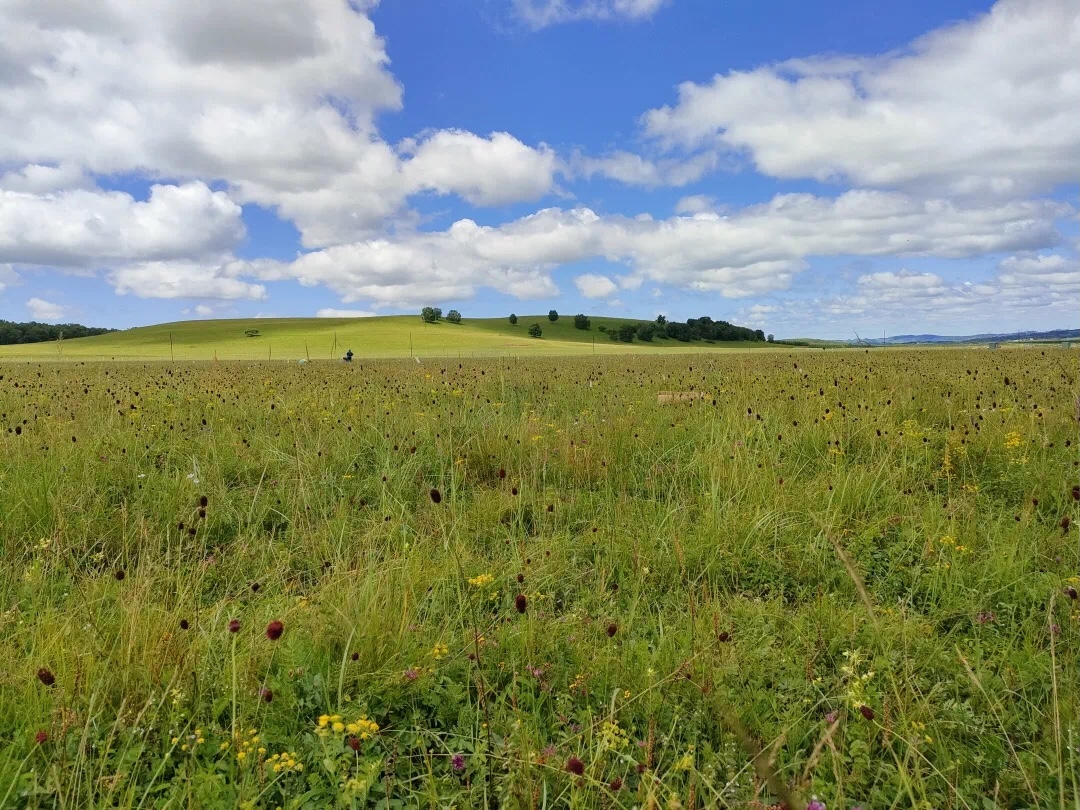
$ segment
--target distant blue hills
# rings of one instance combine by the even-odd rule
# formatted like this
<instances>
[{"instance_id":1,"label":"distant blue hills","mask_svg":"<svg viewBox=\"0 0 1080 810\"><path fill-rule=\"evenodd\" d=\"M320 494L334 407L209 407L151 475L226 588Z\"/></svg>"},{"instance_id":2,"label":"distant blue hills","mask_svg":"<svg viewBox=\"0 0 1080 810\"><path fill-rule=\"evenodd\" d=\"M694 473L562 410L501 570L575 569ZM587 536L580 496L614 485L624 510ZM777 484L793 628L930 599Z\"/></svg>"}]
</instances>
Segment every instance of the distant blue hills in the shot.
<instances>
[{"instance_id":1,"label":"distant blue hills","mask_svg":"<svg viewBox=\"0 0 1080 810\"><path fill-rule=\"evenodd\" d=\"M960 336L953 336L929 334L888 336L885 338L865 338L855 343L874 345L968 343L1034 341L1056 341L1080 339L1080 329L1059 329L1046 331L1025 331L1009 333L988 333Z\"/></svg>"}]
</instances>

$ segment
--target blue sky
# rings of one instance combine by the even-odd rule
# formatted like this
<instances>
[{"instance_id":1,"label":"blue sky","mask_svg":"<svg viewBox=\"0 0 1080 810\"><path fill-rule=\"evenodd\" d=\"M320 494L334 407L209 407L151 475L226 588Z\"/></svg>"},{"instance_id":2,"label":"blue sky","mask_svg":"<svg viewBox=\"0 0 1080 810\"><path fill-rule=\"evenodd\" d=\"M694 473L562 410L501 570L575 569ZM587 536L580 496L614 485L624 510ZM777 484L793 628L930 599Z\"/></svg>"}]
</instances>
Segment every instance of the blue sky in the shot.
<instances>
[{"instance_id":1,"label":"blue sky","mask_svg":"<svg viewBox=\"0 0 1080 810\"><path fill-rule=\"evenodd\" d=\"M701 0L499 0L366 4L336 0L42 1L0 8L0 319L70 321L121 327L188 318L412 313L430 302L477 317L548 310L632 317L713 315L784 336L970 331L1080 326L1077 207L1080 143L1080 9L1070 0L880 4L841 2L714 3Z\"/></svg>"}]
</instances>

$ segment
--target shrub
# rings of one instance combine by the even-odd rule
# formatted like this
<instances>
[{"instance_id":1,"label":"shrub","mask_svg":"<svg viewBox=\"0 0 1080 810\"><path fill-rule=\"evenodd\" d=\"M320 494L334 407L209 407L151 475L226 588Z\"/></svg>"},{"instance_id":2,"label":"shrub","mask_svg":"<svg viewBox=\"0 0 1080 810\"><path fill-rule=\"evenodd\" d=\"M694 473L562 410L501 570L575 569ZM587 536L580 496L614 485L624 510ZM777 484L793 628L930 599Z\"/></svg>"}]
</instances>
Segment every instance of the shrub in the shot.
<instances>
[{"instance_id":1,"label":"shrub","mask_svg":"<svg viewBox=\"0 0 1080 810\"><path fill-rule=\"evenodd\" d=\"M460 312L455 309L453 309L448 312L447 316L447 320L451 323L460 324L462 319Z\"/></svg>"},{"instance_id":2,"label":"shrub","mask_svg":"<svg viewBox=\"0 0 1080 810\"><path fill-rule=\"evenodd\" d=\"M248 337L255 337L260 336L260 330L253 328L246 330L244 334Z\"/></svg>"},{"instance_id":3,"label":"shrub","mask_svg":"<svg viewBox=\"0 0 1080 810\"><path fill-rule=\"evenodd\" d=\"M548 321L554 322L558 320L559 316L558 312L553 309L548 312Z\"/></svg>"},{"instance_id":4,"label":"shrub","mask_svg":"<svg viewBox=\"0 0 1080 810\"><path fill-rule=\"evenodd\" d=\"M509 323L512 325L516 325L518 322L518 318L515 313L511 313L509 317Z\"/></svg>"},{"instance_id":5,"label":"shrub","mask_svg":"<svg viewBox=\"0 0 1080 810\"><path fill-rule=\"evenodd\" d=\"M574 316L574 325L576 329L586 330L590 329L591 325L590 319L585 314L578 314Z\"/></svg>"},{"instance_id":6,"label":"shrub","mask_svg":"<svg viewBox=\"0 0 1080 810\"><path fill-rule=\"evenodd\" d=\"M538 338L542 337L542 329L538 323L533 323L530 327L528 332L531 337Z\"/></svg>"}]
</instances>

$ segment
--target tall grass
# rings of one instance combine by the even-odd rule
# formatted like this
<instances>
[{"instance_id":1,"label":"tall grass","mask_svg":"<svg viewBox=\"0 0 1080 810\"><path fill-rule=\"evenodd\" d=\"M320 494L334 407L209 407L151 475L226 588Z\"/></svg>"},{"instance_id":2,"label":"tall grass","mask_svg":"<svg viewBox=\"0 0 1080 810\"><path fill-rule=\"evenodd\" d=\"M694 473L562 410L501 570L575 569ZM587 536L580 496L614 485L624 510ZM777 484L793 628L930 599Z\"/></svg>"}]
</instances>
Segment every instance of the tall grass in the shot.
<instances>
[{"instance_id":1,"label":"tall grass","mask_svg":"<svg viewBox=\"0 0 1080 810\"><path fill-rule=\"evenodd\" d=\"M829 807L1077 807L1078 646L1076 355L1059 351L858 352L331 364L49 364L0 367L0 807L739 807L820 802ZM658 405L657 391L705 391L706 398Z\"/></svg>"}]
</instances>

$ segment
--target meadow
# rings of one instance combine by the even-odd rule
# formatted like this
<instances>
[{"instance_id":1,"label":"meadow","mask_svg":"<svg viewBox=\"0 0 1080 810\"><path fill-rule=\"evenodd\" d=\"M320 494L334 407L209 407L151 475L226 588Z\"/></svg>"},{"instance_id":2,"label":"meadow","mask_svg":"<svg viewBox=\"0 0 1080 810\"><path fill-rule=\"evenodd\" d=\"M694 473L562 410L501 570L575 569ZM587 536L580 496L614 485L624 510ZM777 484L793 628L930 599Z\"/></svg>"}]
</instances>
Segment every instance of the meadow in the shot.
<instances>
[{"instance_id":1,"label":"meadow","mask_svg":"<svg viewBox=\"0 0 1080 810\"><path fill-rule=\"evenodd\" d=\"M0 363L0 807L487 808L994 808L1079 807L1078 408L1077 353L1059 349L963 350L808 351L331 362ZM661 404L658 392L690 393Z\"/></svg>"},{"instance_id":2,"label":"meadow","mask_svg":"<svg viewBox=\"0 0 1080 810\"><path fill-rule=\"evenodd\" d=\"M0 345L0 360L48 361L177 360L339 360L350 347L357 357L399 358L424 357L452 358L650 353L696 353L729 349L765 348L765 344L685 342L669 339L628 344L612 342L604 331L628 323L645 323L634 319L591 317L591 330L575 329L572 316L564 315L552 323L546 315L521 315L515 325L506 318L466 319L461 323L425 323L417 316L385 316L362 318L261 318L183 321L139 327L93 337L28 344ZM530 337L529 328L534 322L542 328L541 339Z\"/></svg>"}]
</instances>

